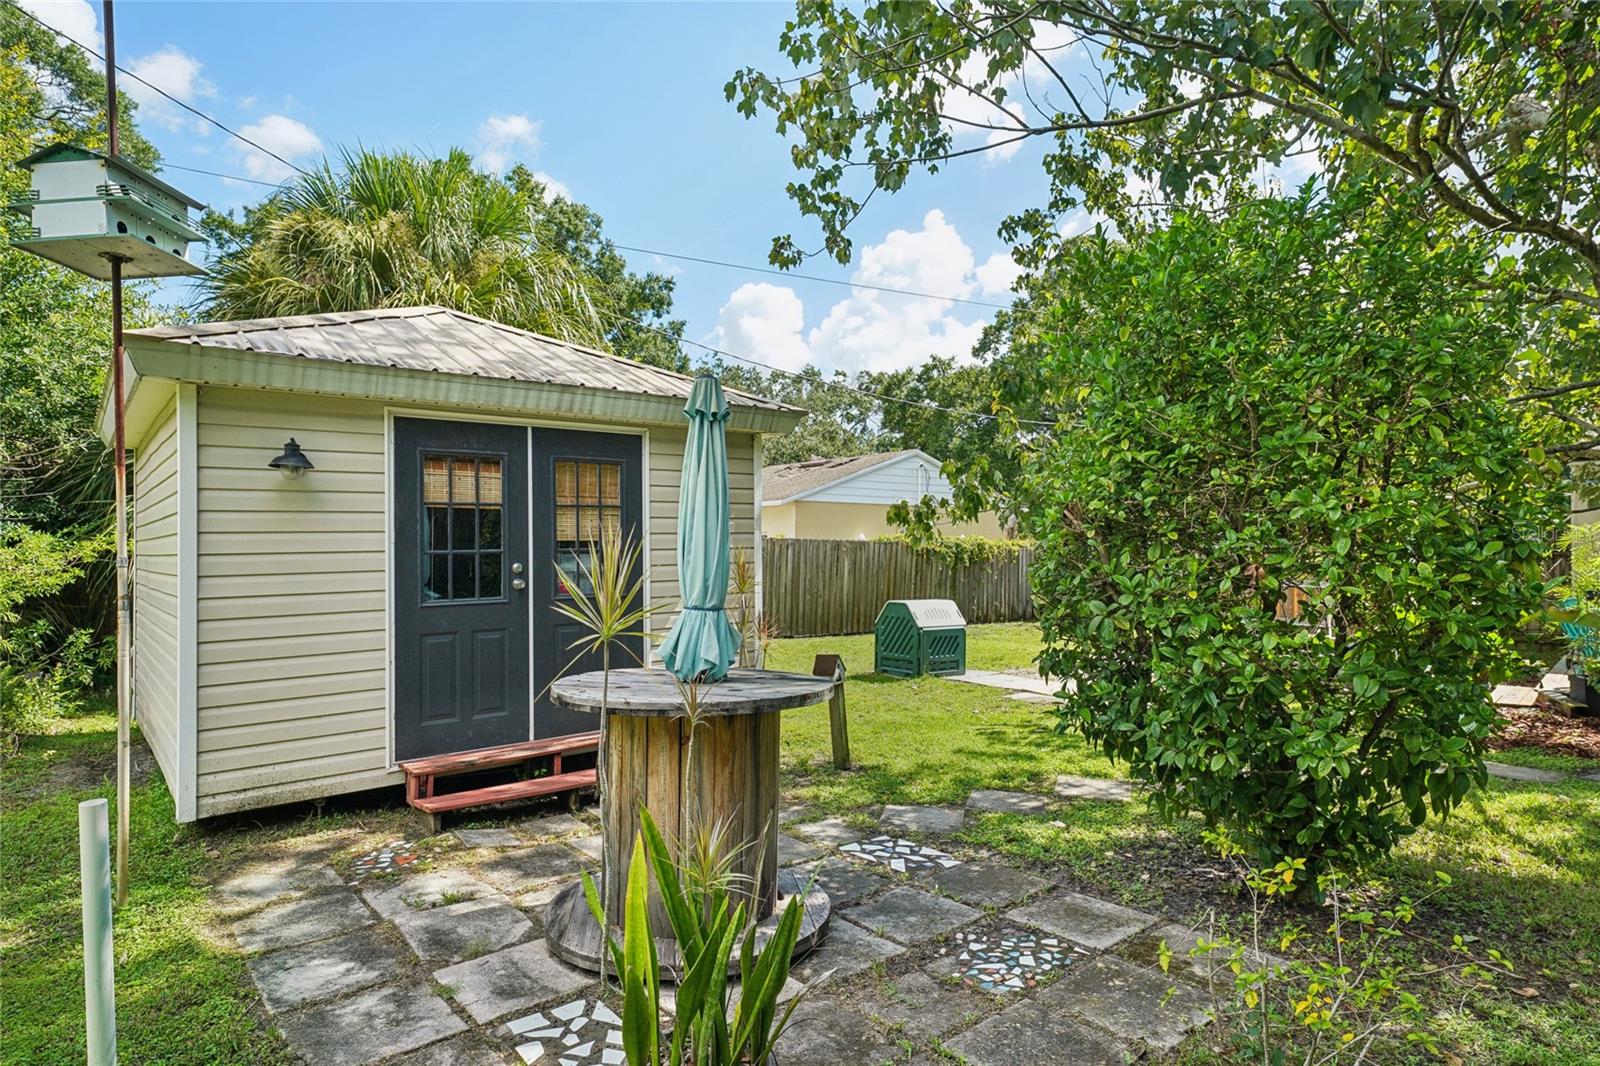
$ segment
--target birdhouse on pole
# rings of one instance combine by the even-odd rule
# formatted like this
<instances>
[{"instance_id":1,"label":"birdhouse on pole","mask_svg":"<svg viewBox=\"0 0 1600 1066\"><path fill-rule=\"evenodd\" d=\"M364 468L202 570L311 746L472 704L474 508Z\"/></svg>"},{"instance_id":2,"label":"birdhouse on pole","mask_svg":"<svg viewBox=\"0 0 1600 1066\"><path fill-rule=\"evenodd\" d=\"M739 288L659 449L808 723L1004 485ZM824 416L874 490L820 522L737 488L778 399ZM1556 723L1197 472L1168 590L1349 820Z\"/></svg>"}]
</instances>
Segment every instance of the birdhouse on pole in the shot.
<instances>
[{"instance_id":1,"label":"birdhouse on pole","mask_svg":"<svg viewBox=\"0 0 1600 1066\"><path fill-rule=\"evenodd\" d=\"M189 211L204 206L123 157L59 143L42 149L17 162L31 173L31 190L8 205L29 219L12 245L97 279L110 281L112 258L121 259L124 279L202 274L205 269L186 260L188 244L206 239L189 221Z\"/></svg>"}]
</instances>

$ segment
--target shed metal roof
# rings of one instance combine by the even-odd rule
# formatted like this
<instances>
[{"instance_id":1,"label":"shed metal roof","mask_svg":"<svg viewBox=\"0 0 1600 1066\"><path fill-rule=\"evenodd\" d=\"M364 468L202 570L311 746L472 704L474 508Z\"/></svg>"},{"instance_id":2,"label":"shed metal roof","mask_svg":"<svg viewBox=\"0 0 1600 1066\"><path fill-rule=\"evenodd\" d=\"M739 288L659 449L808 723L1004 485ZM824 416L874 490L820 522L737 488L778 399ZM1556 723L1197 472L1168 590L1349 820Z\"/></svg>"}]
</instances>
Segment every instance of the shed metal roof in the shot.
<instances>
[{"instance_id":1,"label":"shed metal roof","mask_svg":"<svg viewBox=\"0 0 1600 1066\"><path fill-rule=\"evenodd\" d=\"M129 331L128 338L328 361L627 393L687 400L694 379L690 377L440 306L421 306L179 325ZM730 406L801 415L804 410L730 388L724 391Z\"/></svg>"}]
</instances>

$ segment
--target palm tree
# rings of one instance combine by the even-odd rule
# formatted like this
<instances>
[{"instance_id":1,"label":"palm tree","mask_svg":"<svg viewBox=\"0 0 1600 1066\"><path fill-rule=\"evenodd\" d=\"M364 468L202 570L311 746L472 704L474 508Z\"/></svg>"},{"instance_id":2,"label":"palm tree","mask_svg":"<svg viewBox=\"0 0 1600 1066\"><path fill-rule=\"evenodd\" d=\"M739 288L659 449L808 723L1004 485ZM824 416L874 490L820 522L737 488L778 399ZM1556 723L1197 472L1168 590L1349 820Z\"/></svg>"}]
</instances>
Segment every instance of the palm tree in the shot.
<instances>
[{"instance_id":1,"label":"palm tree","mask_svg":"<svg viewBox=\"0 0 1600 1066\"><path fill-rule=\"evenodd\" d=\"M599 288L572 260L536 240L533 202L527 192L473 169L469 155L456 149L440 160L359 150L343 152L338 168L326 163L280 191L247 218L242 244L222 254L202 284L205 294L204 314L213 318L253 318L428 304L441 305L576 342L597 345L603 340L605 308L595 304Z\"/></svg>"}]
</instances>

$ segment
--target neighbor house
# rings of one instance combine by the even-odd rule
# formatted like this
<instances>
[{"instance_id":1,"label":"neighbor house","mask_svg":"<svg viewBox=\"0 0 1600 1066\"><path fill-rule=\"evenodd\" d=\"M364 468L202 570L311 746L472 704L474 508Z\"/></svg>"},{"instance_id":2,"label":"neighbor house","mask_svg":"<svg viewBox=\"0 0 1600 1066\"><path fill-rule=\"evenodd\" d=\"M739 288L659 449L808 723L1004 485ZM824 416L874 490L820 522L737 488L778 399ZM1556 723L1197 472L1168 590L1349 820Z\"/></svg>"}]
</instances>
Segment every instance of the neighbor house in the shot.
<instances>
[{"instance_id":1,"label":"neighbor house","mask_svg":"<svg viewBox=\"0 0 1600 1066\"><path fill-rule=\"evenodd\" d=\"M900 532L887 519L888 508L901 501L916 503L928 495L945 502L951 498L953 488L940 472L940 463L919 449L767 466L762 473L763 528L766 535L805 539L868 539ZM940 530L953 535L1004 536L1002 525L995 513L985 512L973 523L941 523Z\"/></svg>"},{"instance_id":2,"label":"neighbor house","mask_svg":"<svg viewBox=\"0 0 1600 1066\"><path fill-rule=\"evenodd\" d=\"M569 662L576 629L552 608L580 578L575 563L603 527L641 534L650 599L676 598L675 537L690 378L436 306L158 328L127 334L127 419L133 457L133 677L135 714L175 798L179 821L398 783L397 761L593 730L593 719L552 705L545 688ZM762 434L787 431L804 412L729 389L728 437L733 541L748 548L759 543Z\"/></svg>"}]
</instances>

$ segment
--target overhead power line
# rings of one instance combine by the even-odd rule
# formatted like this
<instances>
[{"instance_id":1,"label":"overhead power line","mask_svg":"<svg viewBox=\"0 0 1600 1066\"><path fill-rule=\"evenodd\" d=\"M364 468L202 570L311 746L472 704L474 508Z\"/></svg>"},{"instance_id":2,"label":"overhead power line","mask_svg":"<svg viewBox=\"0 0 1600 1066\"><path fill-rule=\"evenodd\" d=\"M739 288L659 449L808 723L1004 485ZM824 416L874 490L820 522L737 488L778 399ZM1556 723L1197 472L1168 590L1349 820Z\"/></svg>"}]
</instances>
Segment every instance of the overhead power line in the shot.
<instances>
[{"instance_id":1,"label":"overhead power line","mask_svg":"<svg viewBox=\"0 0 1600 1066\"><path fill-rule=\"evenodd\" d=\"M843 390L871 399L978 420L997 420L1000 416L993 413L952 408L929 401L919 401L877 392L841 382L819 377L815 378L685 337L676 336L663 329L611 312L619 322L650 331L676 343L688 344L717 356L733 360L814 385ZM1053 421L1017 418L1016 422L1020 425L1053 428L1057 423Z\"/></svg>"},{"instance_id":2,"label":"overhead power line","mask_svg":"<svg viewBox=\"0 0 1600 1066\"><path fill-rule=\"evenodd\" d=\"M170 169L183 171L261 186L273 189L281 189L287 181L273 182L189 166L171 163L164 160L159 164L162 170Z\"/></svg>"},{"instance_id":3,"label":"overhead power line","mask_svg":"<svg viewBox=\"0 0 1600 1066\"><path fill-rule=\"evenodd\" d=\"M213 125L239 140L303 175L310 176L310 172L171 94L118 64L116 70L138 82L182 109ZM104 55L80 41L45 22L40 18L24 8L17 5L16 9L45 29L63 38L104 63Z\"/></svg>"},{"instance_id":4,"label":"overhead power line","mask_svg":"<svg viewBox=\"0 0 1600 1066\"><path fill-rule=\"evenodd\" d=\"M979 420L996 420L999 416L992 413L957 409L926 401L919 401L880 393L824 378L810 378L756 359L672 334L657 327L618 316L619 320L655 333L676 343L687 343L719 357L731 359L774 373L817 385L844 390L870 399ZM620 244L615 244L622 250L732 269L925 299L932 299L997 310L1010 310L1009 305L848 280L788 272L777 269ZM118 64L116 69L179 107L304 176L311 176L310 172ZM168 168L279 189L284 184L177 164L163 163ZM45 29L63 38L104 63L104 55L18 6L17 10ZM1017 419L1018 424L1052 428L1055 422L1030 419Z\"/></svg>"},{"instance_id":5,"label":"overhead power line","mask_svg":"<svg viewBox=\"0 0 1600 1066\"><path fill-rule=\"evenodd\" d=\"M953 296L929 293L889 286L791 272L773 268L731 262L679 253L668 252L616 243L617 248L627 251L727 268L867 290L943 301L1006 311L1010 305Z\"/></svg>"}]
</instances>

